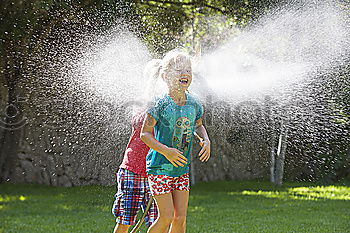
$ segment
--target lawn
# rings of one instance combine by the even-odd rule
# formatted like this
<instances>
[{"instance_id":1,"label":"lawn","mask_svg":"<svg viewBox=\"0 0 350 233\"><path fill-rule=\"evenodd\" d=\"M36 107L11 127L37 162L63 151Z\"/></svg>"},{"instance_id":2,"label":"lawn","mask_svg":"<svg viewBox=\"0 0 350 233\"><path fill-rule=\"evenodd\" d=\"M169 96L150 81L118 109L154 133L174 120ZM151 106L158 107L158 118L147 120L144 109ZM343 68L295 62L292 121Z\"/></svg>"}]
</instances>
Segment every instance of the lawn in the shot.
<instances>
[{"instance_id":1,"label":"lawn","mask_svg":"<svg viewBox=\"0 0 350 233\"><path fill-rule=\"evenodd\" d=\"M212 182L198 184L192 187L188 212L187 232L191 233L252 232L339 232L350 232L350 187L342 186L317 186L311 183L288 183L280 187L276 187L266 182ZM0 232L112 232L115 221L110 211L113 200L114 187L91 186L67 188L59 187L51 187L39 185L24 185L0 184ZM141 232L146 232L143 227Z\"/></svg>"}]
</instances>

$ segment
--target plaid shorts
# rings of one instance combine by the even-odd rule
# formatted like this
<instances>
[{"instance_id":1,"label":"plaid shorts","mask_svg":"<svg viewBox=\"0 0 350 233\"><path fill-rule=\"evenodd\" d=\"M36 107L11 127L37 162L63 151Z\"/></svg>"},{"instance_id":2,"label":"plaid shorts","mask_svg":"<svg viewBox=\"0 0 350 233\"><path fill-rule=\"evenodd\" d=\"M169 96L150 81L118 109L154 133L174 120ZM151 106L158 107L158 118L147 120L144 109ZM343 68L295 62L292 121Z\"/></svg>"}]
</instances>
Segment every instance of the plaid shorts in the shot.
<instances>
[{"instance_id":1,"label":"plaid shorts","mask_svg":"<svg viewBox=\"0 0 350 233\"><path fill-rule=\"evenodd\" d=\"M120 168L117 174L117 192L115 195L115 200L112 208L112 212L116 218L116 222L121 224L128 225L134 225L135 223L137 213L140 208L145 209L149 200L150 196L150 191L147 178L122 168ZM158 212L157 207L154 200L145 218L146 223L149 227L158 217Z\"/></svg>"},{"instance_id":2,"label":"plaid shorts","mask_svg":"<svg viewBox=\"0 0 350 233\"><path fill-rule=\"evenodd\" d=\"M148 178L151 191L152 195L158 195L163 194L170 193L175 190L181 190L188 191L190 190L189 183L189 173L185 173L187 174L184 174L179 177L173 177L165 175L158 175L148 174Z\"/></svg>"}]
</instances>

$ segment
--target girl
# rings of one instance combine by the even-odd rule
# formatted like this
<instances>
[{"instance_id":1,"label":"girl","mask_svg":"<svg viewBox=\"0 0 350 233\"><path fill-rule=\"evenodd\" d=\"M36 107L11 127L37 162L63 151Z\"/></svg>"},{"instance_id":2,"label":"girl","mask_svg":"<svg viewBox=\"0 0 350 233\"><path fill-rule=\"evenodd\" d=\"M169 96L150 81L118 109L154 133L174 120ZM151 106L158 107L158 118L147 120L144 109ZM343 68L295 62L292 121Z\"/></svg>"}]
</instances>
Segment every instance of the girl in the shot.
<instances>
[{"instance_id":1,"label":"girl","mask_svg":"<svg viewBox=\"0 0 350 233\"><path fill-rule=\"evenodd\" d=\"M141 140L139 136L144 118L145 112L138 110L132 119L132 132L127 146L124 155L123 161L117 173L117 191L112 209L112 211L116 218L117 223L114 230L114 233L127 233L131 225L134 225L137 213L141 207L145 210L150 198L150 191L146 174L146 156L149 150L149 149ZM159 73L158 68L159 68L160 60L153 60L146 65L144 75L150 78L150 82L157 81L153 79L155 75ZM145 218L147 225L150 226L156 219L158 215L157 208L153 200L153 202ZM150 95L154 92L148 89Z\"/></svg>"},{"instance_id":2,"label":"girl","mask_svg":"<svg viewBox=\"0 0 350 233\"><path fill-rule=\"evenodd\" d=\"M157 204L159 215L155 223L150 226L148 233L157 232L162 233L167 232L170 225L170 232L175 233L185 232L186 228L186 216L189 194L189 163L193 136L195 131L203 139L202 144L202 148L199 155L201 161L208 161L210 154L210 142L205 128L202 123L203 108L199 101L187 92L192 80L192 70L190 57L185 53L177 51L170 51L162 60L159 71L160 77L166 82L169 93L155 100L153 106L149 109L144 121L140 136L143 142L151 148L146 159L146 168L151 192ZM152 133L154 129L154 136Z\"/></svg>"}]
</instances>

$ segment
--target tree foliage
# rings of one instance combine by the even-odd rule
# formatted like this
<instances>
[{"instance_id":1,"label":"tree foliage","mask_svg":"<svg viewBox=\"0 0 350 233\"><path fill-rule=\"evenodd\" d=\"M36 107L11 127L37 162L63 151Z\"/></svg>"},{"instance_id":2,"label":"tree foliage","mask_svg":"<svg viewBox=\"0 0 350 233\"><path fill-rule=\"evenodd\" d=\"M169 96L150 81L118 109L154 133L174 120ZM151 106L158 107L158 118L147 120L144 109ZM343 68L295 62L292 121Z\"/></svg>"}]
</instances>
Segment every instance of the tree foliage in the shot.
<instances>
[{"instance_id":1,"label":"tree foliage","mask_svg":"<svg viewBox=\"0 0 350 233\"><path fill-rule=\"evenodd\" d=\"M240 28L245 26L252 20L258 18L261 12L273 5L270 1L229 0L221 1L200 1L196 0L170 1L156 0L158 1L144 0L137 0L134 5L136 13L140 16L143 27L142 28L144 37L150 46L160 53L178 46L183 46L193 49L199 42L205 47L209 47L214 46L219 41L223 40L231 33L236 31Z\"/></svg>"}]
</instances>

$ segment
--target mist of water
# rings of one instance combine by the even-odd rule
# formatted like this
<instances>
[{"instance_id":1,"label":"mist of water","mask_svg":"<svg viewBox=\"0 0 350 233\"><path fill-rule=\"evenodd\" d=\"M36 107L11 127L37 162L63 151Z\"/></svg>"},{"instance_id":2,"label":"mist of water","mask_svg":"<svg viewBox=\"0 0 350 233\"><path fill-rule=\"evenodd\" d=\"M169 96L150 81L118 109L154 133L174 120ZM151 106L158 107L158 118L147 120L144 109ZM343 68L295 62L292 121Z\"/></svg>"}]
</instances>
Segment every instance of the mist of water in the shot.
<instances>
[{"instance_id":1,"label":"mist of water","mask_svg":"<svg viewBox=\"0 0 350 233\"><path fill-rule=\"evenodd\" d=\"M134 100L143 93L144 84L148 81L143 76L143 69L147 61L151 59L150 55L145 45L131 33L125 31L118 34L113 34L106 36L103 41L93 47L86 50L83 57L80 58L78 62L79 66L78 70L81 72L81 78L79 81L84 83L90 90L103 97L116 102L130 101Z\"/></svg>"},{"instance_id":2,"label":"mist of water","mask_svg":"<svg viewBox=\"0 0 350 233\"><path fill-rule=\"evenodd\" d=\"M349 39L349 29L345 15L337 5L318 1L314 2L307 1L300 5L287 5L264 16L252 26L246 28L238 35L230 39L218 49L211 53L204 56L200 68L202 76L206 78L209 86L219 97L230 101L236 98L244 96L271 95L280 95L292 85L307 82L305 79L312 77L312 73L325 71L342 64L348 55Z\"/></svg>"},{"instance_id":3,"label":"mist of water","mask_svg":"<svg viewBox=\"0 0 350 233\"><path fill-rule=\"evenodd\" d=\"M325 157L328 162L332 160L326 169L334 170L334 164L339 163L332 153L344 153L344 145L350 142L349 130L346 126L350 119L343 114L348 107L344 101L346 88L342 85L349 85L349 80L346 76L346 71L349 60L350 37L349 16L340 4L333 1L300 1L296 4L294 0L292 3L282 6L261 17L259 21L243 29L227 40L218 48L204 55L198 68L200 76L205 80L203 87L207 90L201 93L203 99L214 96L208 106L211 113L211 118L217 135L225 135L234 147L239 147L243 144L250 143L258 137L260 142L268 139L268 143L271 148L274 133L281 133L282 127L286 127L288 132L287 141L288 154L286 163L290 170L296 167L308 167L307 172L299 175L299 178L312 180L315 173L315 168L325 163ZM259 160L264 160L265 155L260 153L252 157Z\"/></svg>"},{"instance_id":4,"label":"mist of water","mask_svg":"<svg viewBox=\"0 0 350 233\"><path fill-rule=\"evenodd\" d=\"M304 138L296 138L303 143L307 143L319 140L322 135L317 135L318 129L329 129L327 137L333 137L335 132L338 136L347 133L341 129L334 131L333 125L327 126L334 113L325 110L334 91L327 93L326 88L334 79L328 77L327 72L331 73L348 59L349 37L348 19L337 5L317 2L298 5L287 5L264 16L256 23L242 30L240 34L236 35L225 42L217 49L202 56L198 69L199 76L203 78L201 86L196 87L196 76L192 89L202 94L203 100L208 93L233 106L241 101L257 101L257 107L267 96L278 109L278 115L282 112L295 122L289 126L292 137L303 131ZM46 151L66 155L65 151L57 150L57 145L66 145L69 152L65 160L77 160L81 161L94 160L97 170L100 164L104 167L110 167L104 172L108 173L116 167L109 154L122 154L125 147L124 141L120 139L129 137L130 125L129 107L133 107L132 101L142 101L148 81L142 76L143 68L152 57L146 46L134 35L120 24L115 28L103 33L86 36L77 36L72 43L70 33L55 45L49 39L43 47L47 55L33 62L41 78L31 85L30 92L36 96L32 103L40 112L31 119L40 120L53 131L48 134L53 140L49 142L50 148ZM246 119L241 119L245 124L255 117L260 119L260 115L254 116L255 105L249 105ZM265 129L266 121L253 121L249 128L258 128ZM93 168L85 168L90 175L82 172L82 177L88 177L100 172ZM216 118L212 125L221 126ZM228 109L219 110L220 116Z\"/></svg>"}]
</instances>

